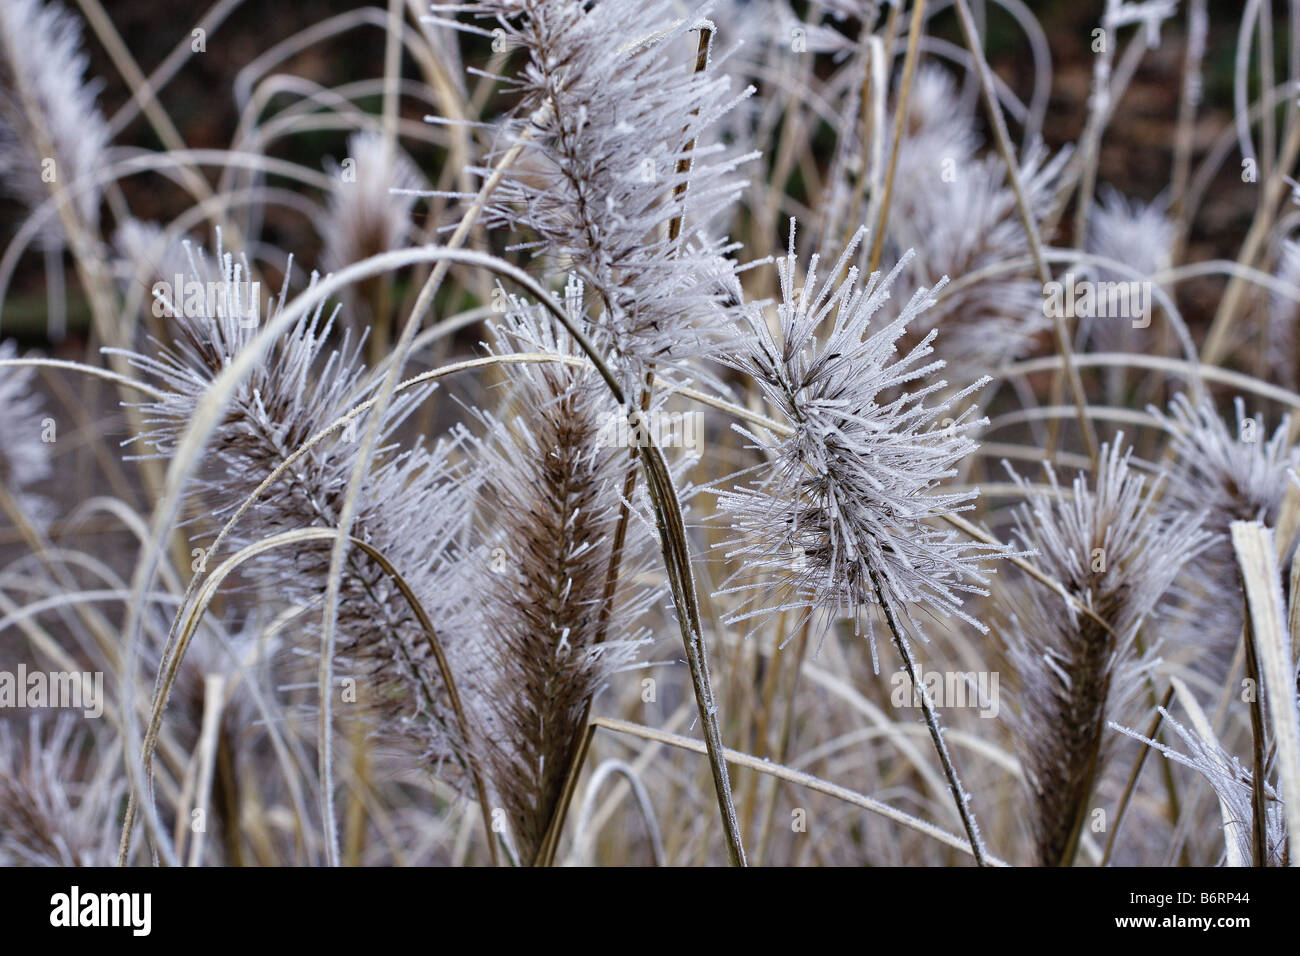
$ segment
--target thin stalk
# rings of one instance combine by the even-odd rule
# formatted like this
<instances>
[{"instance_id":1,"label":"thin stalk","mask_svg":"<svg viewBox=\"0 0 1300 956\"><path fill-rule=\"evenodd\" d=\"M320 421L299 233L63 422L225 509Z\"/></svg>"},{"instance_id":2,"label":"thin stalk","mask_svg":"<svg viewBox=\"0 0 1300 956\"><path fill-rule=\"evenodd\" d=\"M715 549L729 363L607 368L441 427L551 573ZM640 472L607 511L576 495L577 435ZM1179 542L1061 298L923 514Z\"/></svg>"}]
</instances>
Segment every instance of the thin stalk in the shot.
<instances>
[{"instance_id":1,"label":"thin stalk","mask_svg":"<svg viewBox=\"0 0 1300 956\"><path fill-rule=\"evenodd\" d=\"M792 739L798 687L808 643L811 618L806 618L800 630L794 655L795 659L792 677L786 695L780 743L776 760L782 765L787 760ZM759 840L754 859L757 866L765 859L774 821L777 793L779 782L774 780L770 788L766 807L759 835Z\"/></svg>"},{"instance_id":2,"label":"thin stalk","mask_svg":"<svg viewBox=\"0 0 1300 956\"><path fill-rule=\"evenodd\" d=\"M970 850L978 866L986 866L985 850L965 794L943 737L928 689L917 677L914 661L891 600L886 596L874 568L868 568L875 594L884 613L894 645L900 656L911 687L920 689L924 719L943 769L954 803L970 844Z\"/></svg>"}]
</instances>

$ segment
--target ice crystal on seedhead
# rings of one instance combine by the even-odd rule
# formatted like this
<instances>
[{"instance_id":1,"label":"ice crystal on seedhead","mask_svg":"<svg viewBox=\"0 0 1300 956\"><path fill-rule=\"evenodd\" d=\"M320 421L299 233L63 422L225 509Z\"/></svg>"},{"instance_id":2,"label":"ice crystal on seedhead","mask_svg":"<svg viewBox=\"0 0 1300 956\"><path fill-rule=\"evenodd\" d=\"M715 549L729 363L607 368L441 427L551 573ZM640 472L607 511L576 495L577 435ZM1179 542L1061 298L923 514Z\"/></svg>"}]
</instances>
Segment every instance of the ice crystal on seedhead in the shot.
<instances>
[{"instance_id":1,"label":"ice crystal on seedhead","mask_svg":"<svg viewBox=\"0 0 1300 956\"><path fill-rule=\"evenodd\" d=\"M320 307L295 322L270 348L235 393L208 445L193 490L222 522L291 454L375 394L380 382L360 363L360 344L345 333L337 350L329 345L333 324ZM397 395L381 427L378 447L355 516L353 536L375 548L405 581L437 627L455 618L454 557L468 519L468 490L454 465L451 445L397 447L397 431L429 390L414 387ZM459 746L429 641L414 609L384 567L354 544L344 568L339 606L338 674L366 676L369 697L392 728L412 738L432 758ZM175 293L177 343L156 343L153 355L127 353L129 361L155 381L165 394L141 406L145 432L134 439L148 452L169 457L212 382L258 334L259 290L232 256L218 252L220 276L215 304L187 291ZM336 527L367 420L364 413L330 433L294 462L236 525L226 545L233 550L281 532L310 527ZM289 559L267 560L261 580L274 582L280 595L299 605L314 608L326 591L331 542L314 541L295 545ZM190 277L210 274L201 254L195 255ZM316 654L315 635L306 627L302 654ZM274 316L283 303L284 292L265 307ZM458 647L453 642L445 650L454 661Z\"/></svg>"},{"instance_id":2,"label":"ice crystal on seedhead","mask_svg":"<svg viewBox=\"0 0 1300 956\"><path fill-rule=\"evenodd\" d=\"M868 605L882 598L915 628L908 606L945 616L954 615L983 630L983 626L963 611L963 594L986 594L989 559L1005 553L1004 547L973 542L933 520L971 507L978 490L945 492L940 485L976 446L968 433L983 424L972 408L949 412L985 381L928 406L925 401L948 386L934 375L944 363L928 362L934 330L901 358L895 346L910 322L932 303L931 290L918 291L893 320L874 332L867 328L889 294L889 287L903 263L884 279L877 272L861 287L855 266L839 281L862 236L861 231L824 279L819 276L819 256L812 256L802 288L797 283L792 231L790 253L778 263L781 296L774 334L760 309L749 310L753 344L727 361L753 376L781 423L793 430L789 436L774 436L761 429L736 426L768 459L754 480L719 492L719 505L737 536L723 547L745 565L720 593L745 595L731 622L797 607L826 620L845 613L859 625Z\"/></svg>"},{"instance_id":3,"label":"ice crystal on seedhead","mask_svg":"<svg viewBox=\"0 0 1300 956\"><path fill-rule=\"evenodd\" d=\"M565 0L495 0L471 5L434 6L441 13L469 12L493 25L505 47L523 49L523 69L506 84L521 96L514 116L503 125L494 157L516 147L523 151L506 170L486 216L490 225L519 230L533 247L582 279L599 305L597 324L607 333L615 366L624 382L638 382L649 363L669 372L719 348L719 338L730 326L726 309L736 306L729 281L729 246L709 235L710 226L738 196L743 184L731 174L744 157L728 157L711 136L713 125L736 101L715 63L694 71L697 30L708 7L686 13L667 0L610 0L596 4ZM459 28L491 35L489 30L466 21L451 21Z\"/></svg>"}]
</instances>

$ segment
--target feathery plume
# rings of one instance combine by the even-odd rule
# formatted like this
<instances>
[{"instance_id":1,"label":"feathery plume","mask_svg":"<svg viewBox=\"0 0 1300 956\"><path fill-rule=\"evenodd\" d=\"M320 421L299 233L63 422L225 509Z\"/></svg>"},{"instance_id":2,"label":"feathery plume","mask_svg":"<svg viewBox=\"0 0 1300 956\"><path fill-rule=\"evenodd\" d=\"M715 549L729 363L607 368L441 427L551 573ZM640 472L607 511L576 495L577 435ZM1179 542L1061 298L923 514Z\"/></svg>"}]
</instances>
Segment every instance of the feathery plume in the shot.
<instances>
[{"instance_id":1,"label":"feathery plume","mask_svg":"<svg viewBox=\"0 0 1300 956\"><path fill-rule=\"evenodd\" d=\"M1153 275L1169 266L1176 226L1169 217L1162 202L1145 203L1128 199L1114 188L1102 188L1096 207L1090 212L1087 251L1121 262L1143 276ZM1102 278L1127 281L1132 277L1102 268Z\"/></svg>"},{"instance_id":2,"label":"feathery plume","mask_svg":"<svg viewBox=\"0 0 1300 956\"><path fill-rule=\"evenodd\" d=\"M1086 247L1088 252L1114 260L1128 267L1130 271L1090 265L1081 271L1099 282L1127 283L1145 280L1170 266L1177 228L1161 201L1146 203L1129 199L1112 188L1104 188L1090 214ZM1083 332L1099 351L1141 351L1146 349L1151 339L1150 329L1132 321L1136 316L1090 316L1082 318ZM1112 395L1119 396L1124 374L1123 369L1111 369L1107 375Z\"/></svg>"},{"instance_id":3,"label":"feathery plume","mask_svg":"<svg viewBox=\"0 0 1300 956\"><path fill-rule=\"evenodd\" d=\"M914 143L901 147L895 213L890 216L890 235L895 251L913 247L920 251L907 271L917 289L947 277L965 276L1009 260L1029 256L1029 246L1017 214L1015 194L1006 180L1005 165L999 156L962 158L969 145L965 126L949 123L920 126ZM955 382L963 384L1029 350L1034 336L1047 327L1041 282L1024 274L1002 272L948 294L910 326L907 343L915 342L935 328L942 331L935 346L936 355L945 361ZM1043 147L1032 149L1022 162L1022 183L1034 217L1041 219L1049 208L1054 188L1070 155L1065 149L1051 159ZM935 174L934 165L952 158L952 175ZM928 150L905 167L902 154ZM927 151L939 145L948 151L937 158Z\"/></svg>"},{"instance_id":4,"label":"feathery plume","mask_svg":"<svg viewBox=\"0 0 1300 956\"><path fill-rule=\"evenodd\" d=\"M425 186L424 177L406 153L388 143L380 132L357 132L348 139L347 156L355 165L347 170L335 163L328 170L332 180L332 187L327 198L327 214L322 225L324 244L323 266L333 272L368 257L401 247L411 227L411 211L416 199L412 192Z\"/></svg>"},{"instance_id":5,"label":"feathery plume","mask_svg":"<svg viewBox=\"0 0 1300 956\"><path fill-rule=\"evenodd\" d=\"M954 107L960 103L960 95L953 72L937 64L923 63L917 67L909 97L899 153L892 203L905 224L915 210L933 204L934 183L950 181L952 176L944 177L947 171L959 177L976 157L980 142L971 111ZM886 128L892 133L895 116L887 117Z\"/></svg>"},{"instance_id":6,"label":"feathery plume","mask_svg":"<svg viewBox=\"0 0 1300 956\"><path fill-rule=\"evenodd\" d=\"M1180 616L1187 620L1180 630L1187 640L1208 648L1207 662L1214 670L1226 668L1241 636L1244 621L1243 598L1236 556L1229 535L1232 521L1259 521L1276 528L1291 474L1300 464L1300 452L1288 442L1289 418L1285 415L1270 438L1266 435L1262 418L1247 416L1243 399L1235 398L1236 431L1230 429L1208 398L1195 405L1182 393L1174 398L1167 416L1151 406L1148 411L1160 418L1171 433L1170 450L1173 460L1169 485L1162 506L1169 514L1198 510L1206 511L1205 527L1212 537L1208 548L1188 565L1178 581L1188 604ZM1290 554L1284 556L1284 566L1289 566Z\"/></svg>"},{"instance_id":7,"label":"feathery plume","mask_svg":"<svg viewBox=\"0 0 1300 956\"><path fill-rule=\"evenodd\" d=\"M353 133L347 143L349 166L327 165L332 184L327 199L327 207L319 228L324 239L323 264L329 271L337 271L371 256L401 247L412 228L411 212L416 199L415 191L426 187L425 179L413 161L379 131ZM348 287L343 294L348 313L363 327L369 327L372 357L377 363L386 353L392 319L389 291L393 277L384 273Z\"/></svg>"},{"instance_id":8,"label":"feathery plume","mask_svg":"<svg viewBox=\"0 0 1300 956\"><path fill-rule=\"evenodd\" d=\"M1247 417L1244 400L1235 398L1236 429L1231 431L1208 398L1195 406L1183 393L1174 397L1167 417L1154 408L1147 409L1165 422L1172 434L1170 446L1174 462L1166 501L1180 510L1204 509L1207 513L1206 527L1218 541L1228 542L1231 521L1260 521L1271 527L1276 525L1291 472L1300 464L1300 453L1288 440L1290 417L1284 416L1271 437L1266 437L1262 417Z\"/></svg>"}]
</instances>

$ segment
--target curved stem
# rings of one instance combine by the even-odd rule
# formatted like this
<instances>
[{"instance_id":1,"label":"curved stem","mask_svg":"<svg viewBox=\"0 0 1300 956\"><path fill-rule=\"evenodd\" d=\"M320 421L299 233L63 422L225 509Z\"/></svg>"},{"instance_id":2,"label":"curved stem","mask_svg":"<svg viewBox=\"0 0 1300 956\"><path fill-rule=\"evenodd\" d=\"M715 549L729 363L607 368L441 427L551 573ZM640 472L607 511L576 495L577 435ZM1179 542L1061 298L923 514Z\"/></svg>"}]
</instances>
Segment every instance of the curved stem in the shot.
<instances>
[{"instance_id":1,"label":"curved stem","mask_svg":"<svg viewBox=\"0 0 1300 956\"><path fill-rule=\"evenodd\" d=\"M311 528L281 533L248 546L226 560L206 579L187 615L173 653L168 660L150 718L143 756L146 775L151 767L153 748L149 745L158 739L166 705L185 654L201 620L221 584L237 567L258 556L279 547L334 538L335 530L328 528ZM351 543L370 557L392 581L407 602L420 624L440 672L463 740L466 765L475 786L494 866L499 864L497 845L491 829L491 811L483 778L474 751L470 726L446 656L432 621L405 579L379 550L366 541L354 538ZM122 840L119 850L119 865L124 865L126 851L129 846L136 805L136 796L133 791L129 799Z\"/></svg>"}]
</instances>

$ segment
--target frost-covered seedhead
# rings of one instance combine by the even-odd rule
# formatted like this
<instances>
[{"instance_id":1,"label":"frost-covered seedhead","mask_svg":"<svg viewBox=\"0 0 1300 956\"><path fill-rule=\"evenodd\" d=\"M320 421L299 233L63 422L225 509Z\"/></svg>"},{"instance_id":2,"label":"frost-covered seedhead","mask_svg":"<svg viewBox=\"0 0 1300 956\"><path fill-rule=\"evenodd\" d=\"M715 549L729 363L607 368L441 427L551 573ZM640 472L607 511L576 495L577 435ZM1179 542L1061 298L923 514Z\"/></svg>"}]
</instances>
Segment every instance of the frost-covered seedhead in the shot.
<instances>
[{"instance_id":1,"label":"frost-covered seedhead","mask_svg":"<svg viewBox=\"0 0 1300 956\"><path fill-rule=\"evenodd\" d=\"M27 721L0 722L0 822L0 864L8 866L111 866L115 859L126 780L115 760L101 758L97 767L86 762L87 751L103 758L114 750L107 738L100 738L72 715L33 714Z\"/></svg>"},{"instance_id":2,"label":"frost-covered seedhead","mask_svg":"<svg viewBox=\"0 0 1300 956\"><path fill-rule=\"evenodd\" d=\"M1011 260L1030 255L1013 190L1006 182L1005 165L999 157L969 158L955 164L951 177L927 170L938 160L927 154L899 194L900 203L890 218L890 237L895 251L915 247L918 254L907 270L913 288L922 288L945 277L956 279ZM1001 272L950 293L911 324L907 343L916 342L931 330L941 329L935 353L948 364L953 381L963 384L1028 351L1034 337L1047 326L1041 282L1024 274ZM1056 183L1069 156L1066 150L1049 159L1044 148L1032 149L1023 162L1022 183L1033 215L1040 219L1046 214Z\"/></svg>"},{"instance_id":3,"label":"frost-covered seedhead","mask_svg":"<svg viewBox=\"0 0 1300 956\"><path fill-rule=\"evenodd\" d=\"M321 225L324 242L323 266L334 272L368 257L401 247L411 227L411 213L416 197L411 191L425 187L425 179L410 158L378 132L358 132L349 137L346 157L353 162L347 169L334 164L328 171L332 184L327 200L327 213Z\"/></svg>"},{"instance_id":4,"label":"frost-covered seedhead","mask_svg":"<svg viewBox=\"0 0 1300 956\"><path fill-rule=\"evenodd\" d=\"M1169 267L1176 234L1176 225L1170 218L1163 202L1144 203L1137 200L1130 200L1113 188L1105 188L1100 191L1099 201L1090 213L1086 247L1089 252L1115 260L1144 276L1153 275ZM1102 268L1100 278L1128 282L1133 275Z\"/></svg>"},{"instance_id":5,"label":"frost-covered seedhead","mask_svg":"<svg viewBox=\"0 0 1300 956\"><path fill-rule=\"evenodd\" d=\"M1050 465L1044 465L1049 488L1034 488L1007 466L1028 501L1015 512L1015 536L1025 549L1036 551L1036 565L1063 586L1071 601L1033 582L1001 596L1005 623L999 629L1015 680L1011 711L1013 732L1025 771L1033 811L1030 822L1042 864L1069 863L1070 844L1106 756L1105 723L1130 700L1151 657L1137 649L1136 635L1169 588L1182 565L1197 554L1208 542L1198 513L1185 511L1164 519L1157 509L1159 481L1150 484L1130 466L1131 451L1122 451L1122 434L1100 453L1095 491L1081 472L1069 488L1061 488Z\"/></svg>"},{"instance_id":6,"label":"frost-covered seedhead","mask_svg":"<svg viewBox=\"0 0 1300 956\"><path fill-rule=\"evenodd\" d=\"M50 477L52 470L51 444L42 439L46 424L39 395L32 389L36 371L31 367L1 366L0 371L0 485L12 495L29 519L42 522L49 517L50 503L33 490ZM17 358L17 345L12 341L0 342L0 362Z\"/></svg>"},{"instance_id":7,"label":"frost-covered seedhead","mask_svg":"<svg viewBox=\"0 0 1300 956\"><path fill-rule=\"evenodd\" d=\"M895 178L892 206L905 221L918 207L930 205L935 185L962 175L967 164L975 160L980 141L972 112L962 108L957 82L951 71L934 63L923 63L917 69L909 95ZM889 115L886 123L892 137L895 116ZM949 169L953 175L944 176Z\"/></svg>"},{"instance_id":8,"label":"frost-covered seedhead","mask_svg":"<svg viewBox=\"0 0 1300 956\"><path fill-rule=\"evenodd\" d=\"M469 12L477 16L459 27L489 33L493 27L506 47L523 49L523 69L507 83L520 95L519 106L501 128L495 156L517 146L521 151L494 192L487 222L523 233L525 245L547 255L559 268L579 274L596 304L597 324L606 332L618 373L628 384L640 381L648 363L669 370L716 352L731 324L726 310L735 306L729 246L710 234L711 225L738 196L743 184L732 175L741 158L727 156L711 136L713 123L736 102L726 78L713 66L693 72L696 29L708 7L686 13L665 0L614 0L592 4L569 0L496 1L434 8L442 13Z\"/></svg>"},{"instance_id":9,"label":"frost-covered seedhead","mask_svg":"<svg viewBox=\"0 0 1300 956\"><path fill-rule=\"evenodd\" d=\"M130 363L164 386L165 398L144 405L146 432L132 439L155 457L168 457L186 428L209 385L256 336L263 314L271 316L283 305L281 300L263 301L259 284L249 280L249 265L218 247L215 263L187 241L182 244L188 264L181 289L169 284L154 291L154 309L163 315L172 339L165 343L152 339L152 354L122 352ZM279 421L290 427L302 418L310 404L326 402L326 393L340 388L331 375L321 375L312 389L308 376L330 326L321 327L320 309L304 319L256 367L238 396L243 408L229 412L216 441L220 449ZM242 410L257 409L257 422L243 421ZM276 408L264 407L269 400Z\"/></svg>"},{"instance_id":10,"label":"frost-covered seedhead","mask_svg":"<svg viewBox=\"0 0 1300 956\"><path fill-rule=\"evenodd\" d=\"M53 195L52 189L69 186L71 200L81 221L93 232L98 226L102 187L91 183L102 167L110 139L107 124L95 104L100 84L82 82L89 61L81 46L81 21L57 2L44 3L40 0L5 0L0 6L0 176L8 193L34 210ZM57 248L65 242L60 220L53 214L42 228L39 241L47 248Z\"/></svg>"},{"instance_id":11,"label":"frost-covered seedhead","mask_svg":"<svg viewBox=\"0 0 1300 956\"><path fill-rule=\"evenodd\" d=\"M318 309L297 321L258 363L232 399L210 442L192 490L216 520L224 521L289 455L374 395L379 386L359 359L360 344L345 334L337 350L329 345L333 323ZM354 517L353 536L376 548L408 585L437 628L456 634L455 588L449 586L468 519L469 489L455 461L455 442L397 448L398 430L429 389L413 388L397 395L380 430L378 449ZM357 679L364 701L376 706L387 727L413 739L430 760L441 759L461 746L427 637L417 615L382 564L353 545L343 571L338 623L337 672ZM141 406L146 431L136 439L150 454L170 456L209 386L256 334L257 291L229 255L220 255L222 284L215 309L199 303L175 317L177 341L148 355L128 354L128 360L162 387L165 396ZM226 546L233 550L281 532L307 527L336 527L367 420L364 413L324 436L266 491L234 528ZM326 591L331 543L320 541L295 545L289 561L278 553L263 563L257 578L292 603L314 609ZM309 659L317 653L315 632L308 626L299 655ZM458 645L441 635L454 667ZM191 278L207 272L199 252ZM281 302L272 299L265 313L275 315Z\"/></svg>"},{"instance_id":12,"label":"frost-covered seedhead","mask_svg":"<svg viewBox=\"0 0 1300 956\"><path fill-rule=\"evenodd\" d=\"M950 183L973 162L980 142L971 110L963 107L952 72L935 64L922 63L912 79L891 190L887 250L896 256L918 244L906 225L933 203L936 184ZM871 131L860 128L875 107L864 110L861 97L871 71L868 63L860 57L856 58L858 76L851 78L843 109L844 122L823 205L823 227L826 245L833 248L845 231L845 225L865 221L873 212L869 199L871 177L883 175L892 153L897 103L891 103L882 121L883 136L877 144ZM821 30L844 41L844 35L825 26ZM902 84L899 76L891 88L897 91ZM858 45L845 43L851 50Z\"/></svg>"},{"instance_id":13,"label":"frost-covered seedhead","mask_svg":"<svg viewBox=\"0 0 1300 956\"><path fill-rule=\"evenodd\" d=\"M1128 268L1120 269L1089 265L1080 272L1100 282L1123 282L1145 281L1170 266L1177 229L1162 200L1149 203L1129 199L1111 187L1100 191L1099 201L1090 212L1086 248L1088 252L1115 261ZM1098 351L1125 351L1140 349L1151 336L1151 330L1136 327L1129 317L1093 317L1084 319L1085 333Z\"/></svg>"},{"instance_id":14,"label":"frost-covered seedhead","mask_svg":"<svg viewBox=\"0 0 1300 956\"><path fill-rule=\"evenodd\" d=\"M609 602L606 595L626 474L632 464L628 449L611 440L622 411L610 400L608 388L594 371L552 362L504 365L509 387L500 416L476 412L485 427L485 438L475 442L473 454L480 477L477 508L483 544L472 563L483 659L491 665L477 671L476 684L487 741L487 763L522 861L532 862L558 801L571 760L580 743L590 702L612 673L630 665L649 636L644 615L661 591L643 584L653 553L646 504L639 495L625 533L618 589ZM492 353L542 352L571 356L583 354L566 334L552 332L548 314L515 300L514 309L493 331Z\"/></svg>"},{"instance_id":15,"label":"frost-covered seedhead","mask_svg":"<svg viewBox=\"0 0 1300 956\"><path fill-rule=\"evenodd\" d=\"M1288 442L1289 416L1284 416L1270 438L1266 433L1262 418L1247 416L1244 401L1239 397L1234 400L1235 428L1230 428L1207 398L1195 406L1183 393L1172 400L1168 418L1152 407L1149 411L1164 419L1172 434L1170 446L1174 461L1167 502L1182 509L1203 509L1207 511L1206 528L1225 543L1229 538L1229 527L1232 521L1261 521L1271 527L1276 525L1292 471L1300 464L1300 452Z\"/></svg>"},{"instance_id":16,"label":"frost-covered seedhead","mask_svg":"<svg viewBox=\"0 0 1300 956\"><path fill-rule=\"evenodd\" d=\"M737 536L725 544L727 557L744 565L722 593L747 596L729 618L733 622L790 608L821 614L827 626L836 615L849 615L858 627L868 605L882 595L899 614L909 605L984 627L962 610L963 594L986 594L988 562L1005 549L976 543L932 524L934 518L968 509L978 491L944 492L939 485L976 446L969 433L983 424L971 409L949 411L983 382L927 407L926 400L947 386L934 376L943 362L926 363L934 331L900 359L896 345L910 322L933 302L927 289L914 295L897 318L874 331L867 327L885 302L898 269L883 280L878 272L860 286L856 267L838 280L857 246L861 232L825 278L818 276L819 257L813 256L802 288L797 288L792 233L790 254L778 262L781 293L774 334L760 310L750 310L753 344L727 361L752 376L780 421L794 429L788 438L739 429L768 459L756 480L719 492L719 507Z\"/></svg>"},{"instance_id":17,"label":"frost-covered seedhead","mask_svg":"<svg viewBox=\"0 0 1300 956\"><path fill-rule=\"evenodd\" d=\"M1260 417L1248 417L1243 399L1235 399L1235 428L1229 427L1208 398L1195 405L1182 393L1172 401L1167 417L1154 408L1148 410L1162 419L1171 433L1170 449L1174 461L1163 507L1170 513L1199 510L1206 511L1205 528L1213 535L1209 548L1187 567L1179 582L1188 604L1180 632L1189 642L1207 647L1209 666L1225 667L1236 647L1243 622L1242 594L1236 558L1229 538L1232 521L1258 521L1275 528L1292 475L1300 462L1300 452L1288 442L1289 418L1284 417L1270 438Z\"/></svg>"}]
</instances>

